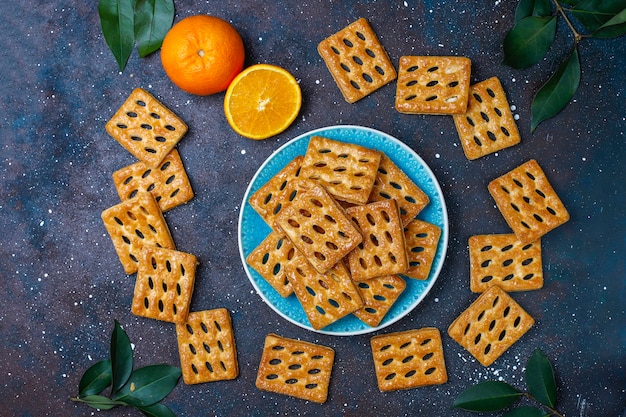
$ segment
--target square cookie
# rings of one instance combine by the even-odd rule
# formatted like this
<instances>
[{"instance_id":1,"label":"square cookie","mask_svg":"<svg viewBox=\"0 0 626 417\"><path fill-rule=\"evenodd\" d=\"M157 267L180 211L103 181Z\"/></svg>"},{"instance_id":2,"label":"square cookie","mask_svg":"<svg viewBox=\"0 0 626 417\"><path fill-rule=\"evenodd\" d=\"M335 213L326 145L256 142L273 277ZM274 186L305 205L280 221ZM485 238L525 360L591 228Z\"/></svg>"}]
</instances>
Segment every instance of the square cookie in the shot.
<instances>
[{"instance_id":1,"label":"square cookie","mask_svg":"<svg viewBox=\"0 0 626 417\"><path fill-rule=\"evenodd\" d=\"M341 142L319 136L315 136L310 139L302 166L301 177L320 182L332 196L339 200L354 204L366 204L373 187L381 157L379 152L359 145Z\"/></svg>"},{"instance_id":2,"label":"square cookie","mask_svg":"<svg viewBox=\"0 0 626 417\"><path fill-rule=\"evenodd\" d=\"M334 80L348 103L354 103L395 79L397 74L386 52L366 19L360 18L345 28L323 40L318 45L318 50Z\"/></svg>"},{"instance_id":3,"label":"square cookie","mask_svg":"<svg viewBox=\"0 0 626 417\"><path fill-rule=\"evenodd\" d=\"M174 148L155 169L140 161L116 171L111 175L121 201L134 197L139 191L147 191L153 194L162 212L165 212L192 199L194 195L192 188L178 151Z\"/></svg>"},{"instance_id":4,"label":"square cookie","mask_svg":"<svg viewBox=\"0 0 626 417\"><path fill-rule=\"evenodd\" d=\"M365 305L360 309L354 312L354 315L371 327L377 327L406 287L406 283L402 278L397 275L389 275L371 279L367 281L357 283L357 288Z\"/></svg>"},{"instance_id":5,"label":"square cookie","mask_svg":"<svg viewBox=\"0 0 626 417\"><path fill-rule=\"evenodd\" d=\"M493 285L497 285L507 292L535 290L543 287L543 281L541 247L540 238L533 243L522 244L514 234L492 234L488 235L477 235L469 237L470 271L470 290L477 293L483 292Z\"/></svg>"},{"instance_id":6,"label":"square cookie","mask_svg":"<svg viewBox=\"0 0 626 417\"><path fill-rule=\"evenodd\" d=\"M312 327L319 330L357 310L363 306L363 302L347 268L341 260L335 266L323 274L318 273L305 258L299 252L295 257L286 267L286 274L296 295L302 306Z\"/></svg>"},{"instance_id":7,"label":"square cookie","mask_svg":"<svg viewBox=\"0 0 626 417\"><path fill-rule=\"evenodd\" d=\"M520 136L507 99L498 77L493 77L471 86L467 111L463 114L453 115L454 122L465 154L468 159L473 160L483 156L520 143Z\"/></svg>"},{"instance_id":8,"label":"square cookie","mask_svg":"<svg viewBox=\"0 0 626 417\"><path fill-rule=\"evenodd\" d=\"M465 57L443 56L401 56L399 64L398 77L395 104L396 110L402 113L415 114L463 114L467 110L470 83L471 65L470 59Z\"/></svg>"},{"instance_id":9,"label":"square cookie","mask_svg":"<svg viewBox=\"0 0 626 417\"><path fill-rule=\"evenodd\" d=\"M344 211L322 186L318 185L303 194L301 194L277 216L276 223L293 244L306 258L319 273L323 273L330 269L356 247L362 240L361 234L347 216Z\"/></svg>"},{"instance_id":10,"label":"square cookie","mask_svg":"<svg viewBox=\"0 0 626 417\"><path fill-rule=\"evenodd\" d=\"M300 155L296 157L285 166L251 196L249 200L250 204L255 210L273 230L278 231L274 223L276 217L282 208L289 204L295 197L294 190L288 186L299 177L302 163L304 157Z\"/></svg>"},{"instance_id":11,"label":"square cookie","mask_svg":"<svg viewBox=\"0 0 626 417\"><path fill-rule=\"evenodd\" d=\"M137 272L140 254L143 246L156 246L175 250L175 245L162 213L151 193L142 191L137 193L135 197L120 203L103 211L101 217L124 269L126 274L131 274Z\"/></svg>"},{"instance_id":12,"label":"square cookie","mask_svg":"<svg viewBox=\"0 0 626 417\"><path fill-rule=\"evenodd\" d=\"M266 338L256 380L256 387L262 390L294 397L318 403L324 403L327 399L335 353L333 349L323 346L303 341L285 338L270 333Z\"/></svg>"},{"instance_id":13,"label":"square cookie","mask_svg":"<svg viewBox=\"0 0 626 417\"><path fill-rule=\"evenodd\" d=\"M150 167L157 167L182 138L187 131L187 126L179 117L146 91L140 88L136 88L113 116L106 124L106 131L126 149L138 159Z\"/></svg>"},{"instance_id":14,"label":"square cookie","mask_svg":"<svg viewBox=\"0 0 626 417\"><path fill-rule=\"evenodd\" d=\"M292 287L285 272L286 265L294 258L296 250L288 238L275 232L271 232L246 258L246 262L253 268L283 297L287 297L293 293Z\"/></svg>"},{"instance_id":15,"label":"square cookie","mask_svg":"<svg viewBox=\"0 0 626 417\"><path fill-rule=\"evenodd\" d=\"M175 323L183 322L187 319L195 282L195 274L197 259L195 255L170 249L161 248L154 246L145 246L140 255L133 300L131 310L134 315Z\"/></svg>"},{"instance_id":16,"label":"square cookie","mask_svg":"<svg viewBox=\"0 0 626 417\"><path fill-rule=\"evenodd\" d=\"M187 385L209 382L235 379L239 373L235 341L230 314L225 308L215 309L189 313L187 321L176 325L176 330L183 380Z\"/></svg>"},{"instance_id":17,"label":"square cookie","mask_svg":"<svg viewBox=\"0 0 626 417\"><path fill-rule=\"evenodd\" d=\"M414 219L429 202L429 198L388 156L382 154L373 188L368 200L369 202L382 201L390 199L395 199L399 207L402 224L406 225Z\"/></svg>"},{"instance_id":18,"label":"square cookie","mask_svg":"<svg viewBox=\"0 0 626 417\"><path fill-rule=\"evenodd\" d=\"M346 211L363 235L363 240L353 251L348 254L348 261L353 280L357 282L364 281L380 276L405 273L408 268L408 263L403 229L396 200L387 200L360 206L355 206L347 209Z\"/></svg>"},{"instance_id":19,"label":"square cookie","mask_svg":"<svg viewBox=\"0 0 626 417\"><path fill-rule=\"evenodd\" d=\"M498 286L493 286L484 292L463 312L453 321L448 330L448 335L467 350L484 366L489 366L528 331L534 325L534 319L510 296Z\"/></svg>"},{"instance_id":20,"label":"square cookie","mask_svg":"<svg viewBox=\"0 0 626 417\"><path fill-rule=\"evenodd\" d=\"M409 265L407 271L403 274L409 277L420 280L424 280L428 279L437 250L441 234L441 229L435 225L421 220L415 219L404 228L406 251Z\"/></svg>"},{"instance_id":21,"label":"square cookie","mask_svg":"<svg viewBox=\"0 0 626 417\"><path fill-rule=\"evenodd\" d=\"M371 345L377 381L380 391L390 391L439 384L447 382L447 375L440 332L434 327L375 336L371 338Z\"/></svg>"},{"instance_id":22,"label":"square cookie","mask_svg":"<svg viewBox=\"0 0 626 417\"><path fill-rule=\"evenodd\" d=\"M546 233L569 220L569 214L549 182L546 176L537 161L532 159L489 183L488 188L498 207L508 224L522 244L530 243L538 239Z\"/></svg>"}]
</instances>

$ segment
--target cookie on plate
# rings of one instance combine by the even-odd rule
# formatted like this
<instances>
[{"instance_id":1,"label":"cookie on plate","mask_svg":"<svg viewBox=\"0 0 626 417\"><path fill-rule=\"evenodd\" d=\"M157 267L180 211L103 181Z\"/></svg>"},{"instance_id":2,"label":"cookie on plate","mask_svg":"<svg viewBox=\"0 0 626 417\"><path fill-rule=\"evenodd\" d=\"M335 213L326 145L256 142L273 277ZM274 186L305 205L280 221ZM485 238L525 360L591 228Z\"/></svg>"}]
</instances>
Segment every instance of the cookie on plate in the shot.
<instances>
[{"instance_id":1,"label":"cookie on plate","mask_svg":"<svg viewBox=\"0 0 626 417\"><path fill-rule=\"evenodd\" d=\"M406 287L406 282L399 275L389 275L371 279L363 282L359 282L356 286L363 300L364 306L352 314L371 327L378 326Z\"/></svg>"}]
</instances>

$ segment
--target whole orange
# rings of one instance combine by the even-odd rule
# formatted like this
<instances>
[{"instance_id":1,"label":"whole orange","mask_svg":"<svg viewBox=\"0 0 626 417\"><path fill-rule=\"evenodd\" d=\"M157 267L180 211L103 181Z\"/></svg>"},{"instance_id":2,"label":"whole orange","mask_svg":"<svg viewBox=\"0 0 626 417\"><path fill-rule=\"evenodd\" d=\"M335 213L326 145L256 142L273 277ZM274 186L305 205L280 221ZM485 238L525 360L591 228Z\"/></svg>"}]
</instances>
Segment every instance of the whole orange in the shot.
<instances>
[{"instance_id":1,"label":"whole orange","mask_svg":"<svg viewBox=\"0 0 626 417\"><path fill-rule=\"evenodd\" d=\"M170 79L180 88L190 93L198 95L210 95L226 90L230 83L243 68L245 55L242 38L231 24L217 17L206 15L197 15L185 18L173 26L164 38L161 49L161 60L165 71Z\"/></svg>"}]
</instances>

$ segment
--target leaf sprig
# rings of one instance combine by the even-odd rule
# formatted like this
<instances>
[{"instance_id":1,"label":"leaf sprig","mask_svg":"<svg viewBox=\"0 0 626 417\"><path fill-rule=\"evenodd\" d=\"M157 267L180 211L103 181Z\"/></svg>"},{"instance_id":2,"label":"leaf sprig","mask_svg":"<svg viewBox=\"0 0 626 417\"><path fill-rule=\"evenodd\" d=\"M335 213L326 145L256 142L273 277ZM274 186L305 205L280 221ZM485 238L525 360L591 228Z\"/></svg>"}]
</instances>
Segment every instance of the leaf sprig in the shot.
<instances>
[{"instance_id":1,"label":"leaf sprig","mask_svg":"<svg viewBox=\"0 0 626 417\"><path fill-rule=\"evenodd\" d=\"M117 61L120 71L123 71L136 43L140 58L144 57L159 49L165 36L173 24L175 10L173 0L99 0L98 9L103 35L108 46Z\"/></svg>"},{"instance_id":2,"label":"leaf sprig","mask_svg":"<svg viewBox=\"0 0 626 417\"><path fill-rule=\"evenodd\" d=\"M147 366L133 370L133 353L129 338L116 319L110 342L110 359L99 361L86 370L79 383L79 394L72 401L80 402L99 410L108 410L118 406L130 406L142 412L146 417L175 417L174 412L160 402L169 394L176 385L181 375L181 369L164 364ZM101 393L111 386L110 396L105 396Z\"/></svg>"},{"instance_id":3,"label":"leaf sprig","mask_svg":"<svg viewBox=\"0 0 626 417\"><path fill-rule=\"evenodd\" d=\"M531 105L531 133L542 122L558 114L570 102L578 88L581 76L581 69L578 51L578 43L585 38L614 38L626 34L626 8L623 0L520 0L515 11L514 25L504 38L503 45L504 55L503 64L518 69L527 68L535 64L547 54L555 40L558 20L563 19L573 35L573 47L567 57L549 79L537 92ZM583 27L585 32L578 31L577 27Z\"/></svg>"},{"instance_id":4,"label":"leaf sprig","mask_svg":"<svg viewBox=\"0 0 626 417\"><path fill-rule=\"evenodd\" d=\"M564 416L556 410L557 391L553 368L549 360L541 350L536 349L526 363L525 379L528 391L521 391L505 382L495 381L487 381L478 383L468 388L459 395L453 403L453 407L476 412L489 412L498 411L510 406L522 397L526 397L534 401L539 406L521 406L513 409L504 414L503 417L547 417L551 416L562 417Z\"/></svg>"}]
</instances>

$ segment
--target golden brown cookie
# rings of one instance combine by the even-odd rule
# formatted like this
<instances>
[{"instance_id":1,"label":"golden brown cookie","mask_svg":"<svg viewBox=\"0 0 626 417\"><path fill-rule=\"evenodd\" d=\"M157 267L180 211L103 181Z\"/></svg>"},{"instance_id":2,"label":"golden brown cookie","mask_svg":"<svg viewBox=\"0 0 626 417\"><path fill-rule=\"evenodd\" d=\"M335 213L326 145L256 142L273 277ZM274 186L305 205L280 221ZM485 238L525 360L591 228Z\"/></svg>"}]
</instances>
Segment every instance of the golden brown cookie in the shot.
<instances>
[{"instance_id":1,"label":"golden brown cookie","mask_svg":"<svg viewBox=\"0 0 626 417\"><path fill-rule=\"evenodd\" d=\"M428 205L429 201L429 197L388 157L382 153L375 182L368 200L369 202L382 201L394 198L399 206L402 224L406 225L416 217L422 209Z\"/></svg>"},{"instance_id":2,"label":"golden brown cookie","mask_svg":"<svg viewBox=\"0 0 626 417\"><path fill-rule=\"evenodd\" d=\"M119 196L122 201L132 198L140 191L147 191L153 194L162 212L165 212L192 199L194 195L192 188L178 151L174 148L156 168L151 168L141 161L118 170L113 173L113 180Z\"/></svg>"},{"instance_id":3,"label":"golden brown cookie","mask_svg":"<svg viewBox=\"0 0 626 417\"><path fill-rule=\"evenodd\" d=\"M262 390L294 397L318 403L323 403L327 400L328 392L335 353L331 348L303 341L285 338L270 333L266 338L256 380L256 387Z\"/></svg>"},{"instance_id":4,"label":"golden brown cookie","mask_svg":"<svg viewBox=\"0 0 626 417\"><path fill-rule=\"evenodd\" d=\"M302 166L301 177L317 181L335 198L353 204L364 204L368 201L376 176L381 157L379 152L359 145L341 142L319 136L315 136L310 139Z\"/></svg>"},{"instance_id":5,"label":"golden brown cookie","mask_svg":"<svg viewBox=\"0 0 626 417\"><path fill-rule=\"evenodd\" d=\"M402 278L397 275L389 275L371 279L363 282L359 282L356 286L365 305L360 309L354 312L354 315L367 324L372 327L377 327L406 287L406 283Z\"/></svg>"},{"instance_id":6,"label":"golden brown cookie","mask_svg":"<svg viewBox=\"0 0 626 417\"><path fill-rule=\"evenodd\" d=\"M541 247L540 239L532 243L522 244L514 234L493 234L489 235L477 235L469 237L470 271L470 289L474 292L481 293L493 285L498 285L506 292L535 290L543 287L543 281Z\"/></svg>"},{"instance_id":7,"label":"golden brown cookie","mask_svg":"<svg viewBox=\"0 0 626 417\"><path fill-rule=\"evenodd\" d=\"M404 275L415 279L422 280L428 279L436 253L441 234L441 229L435 225L421 220L415 219L404 228L406 250L409 266Z\"/></svg>"},{"instance_id":8,"label":"golden brown cookie","mask_svg":"<svg viewBox=\"0 0 626 417\"><path fill-rule=\"evenodd\" d=\"M297 156L284 167L252 195L249 200L250 204L256 211L274 231L278 231L274 223L276 217L282 208L289 204L295 197L297 192L289 186L299 177L303 156Z\"/></svg>"},{"instance_id":9,"label":"golden brown cookie","mask_svg":"<svg viewBox=\"0 0 626 417\"><path fill-rule=\"evenodd\" d=\"M457 342L466 349L484 366L489 366L528 331L534 325L534 319L510 296L498 286L494 285L484 292L463 312L453 321L448 330L448 334Z\"/></svg>"},{"instance_id":10,"label":"golden brown cookie","mask_svg":"<svg viewBox=\"0 0 626 417\"><path fill-rule=\"evenodd\" d=\"M449 56L402 56L400 59L395 104L396 109L401 113L416 114L464 114L467 108L470 83L471 63L470 58Z\"/></svg>"},{"instance_id":11,"label":"golden brown cookie","mask_svg":"<svg viewBox=\"0 0 626 417\"><path fill-rule=\"evenodd\" d=\"M145 246L156 246L166 248L175 249L175 245L166 222L152 194L143 191L137 193L135 197L120 203L103 211L101 215L104 224L112 240L115 249L126 273L131 274L137 271L141 249Z\"/></svg>"},{"instance_id":12,"label":"golden brown cookie","mask_svg":"<svg viewBox=\"0 0 626 417\"><path fill-rule=\"evenodd\" d=\"M353 281L358 282L381 276L406 273L408 267L408 263L403 229L396 200L385 200L361 206L350 207L346 211L352 220L359 228L363 236L363 241L352 251L348 255L349 266Z\"/></svg>"},{"instance_id":13,"label":"golden brown cookie","mask_svg":"<svg viewBox=\"0 0 626 417\"><path fill-rule=\"evenodd\" d=\"M286 274L296 295L302 306L312 327L319 330L354 312L363 306L363 302L349 272L342 261L338 262L335 266L323 274L318 273L301 254L297 253L295 257L286 265Z\"/></svg>"},{"instance_id":14,"label":"golden brown cookie","mask_svg":"<svg viewBox=\"0 0 626 417\"><path fill-rule=\"evenodd\" d=\"M330 269L356 247L362 240L361 234L347 216L344 211L322 186L317 185L292 201L290 205L283 209L276 218L276 223L294 245L306 258L318 272L323 273Z\"/></svg>"},{"instance_id":15,"label":"golden brown cookie","mask_svg":"<svg viewBox=\"0 0 626 417\"><path fill-rule=\"evenodd\" d=\"M347 102L353 103L366 96L395 79L397 75L395 69L390 61L386 52L366 19L360 18L345 28L320 42L318 46L318 52L323 59L328 69Z\"/></svg>"},{"instance_id":16,"label":"golden brown cookie","mask_svg":"<svg viewBox=\"0 0 626 417\"><path fill-rule=\"evenodd\" d=\"M488 189L505 219L522 244L532 243L549 231L561 225L569 220L569 214L548 180L538 163L534 160L530 160L489 183Z\"/></svg>"},{"instance_id":17,"label":"golden brown cookie","mask_svg":"<svg viewBox=\"0 0 626 417\"><path fill-rule=\"evenodd\" d=\"M520 136L507 99L498 77L493 77L471 86L468 107L466 113L452 116L465 154L468 159L473 160L483 156L514 145L520 143Z\"/></svg>"},{"instance_id":18,"label":"golden brown cookie","mask_svg":"<svg viewBox=\"0 0 626 417\"><path fill-rule=\"evenodd\" d=\"M187 319L194 287L197 259L194 255L170 249L161 248L154 246L144 246L140 255L131 312L136 315L163 321L178 323L183 322Z\"/></svg>"},{"instance_id":19,"label":"golden brown cookie","mask_svg":"<svg viewBox=\"0 0 626 417\"><path fill-rule=\"evenodd\" d=\"M186 384L196 384L200 383L235 379L239 374L236 348L233 329L229 312L223 308L189 313L187 321L176 325L177 339L183 379Z\"/></svg>"},{"instance_id":20,"label":"golden brown cookie","mask_svg":"<svg viewBox=\"0 0 626 417\"><path fill-rule=\"evenodd\" d=\"M157 167L182 138L187 131L187 126L179 117L146 91L137 87L113 116L106 124L106 129L109 134L133 155L150 167Z\"/></svg>"},{"instance_id":21,"label":"golden brown cookie","mask_svg":"<svg viewBox=\"0 0 626 417\"><path fill-rule=\"evenodd\" d=\"M374 336L371 340L371 345L378 385L380 391L388 391L447 383L447 375L440 332L434 327Z\"/></svg>"},{"instance_id":22,"label":"golden brown cookie","mask_svg":"<svg viewBox=\"0 0 626 417\"><path fill-rule=\"evenodd\" d=\"M296 250L289 239L275 232L271 232L246 258L246 262L253 268L283 297L287 297L293 293L292 287L285 273L285 266L293 259Z\"/></svg>"}]
</instances>

